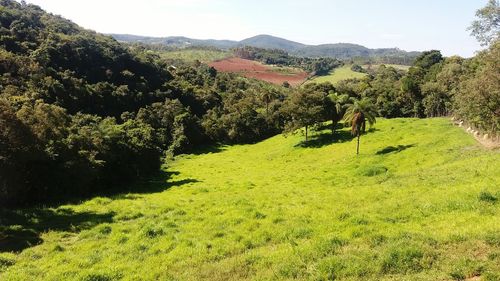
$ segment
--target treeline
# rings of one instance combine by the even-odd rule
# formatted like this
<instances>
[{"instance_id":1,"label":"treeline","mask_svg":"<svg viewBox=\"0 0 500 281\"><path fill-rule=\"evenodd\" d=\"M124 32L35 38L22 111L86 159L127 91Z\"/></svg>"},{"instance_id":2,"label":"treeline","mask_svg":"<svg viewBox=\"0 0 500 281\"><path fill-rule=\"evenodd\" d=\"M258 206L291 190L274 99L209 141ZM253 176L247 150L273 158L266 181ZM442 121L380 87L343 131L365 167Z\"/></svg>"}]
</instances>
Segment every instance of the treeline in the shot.
<instances>
[{"instance_id":1,"label":"treeline","mask_svg":"<svg viewBox=\"0 0 500 281\"><path fill-rule=\"evenodd\" d=\"M368 64L390 64L412 66L416 58L422 53L418 52L407 52L406 54L402 55L395 54L391 55L375 55L368 57L354 57L350 59L354 63L363 65Z\"/></svg>"},{"instance_id":2,"label":"treeline","mask_svg":"<svg viewBox=\"0 0 500 281\"><path fill-rule=\"evenodd\" d=\"M389 118L396 117L419 117L456 116L485 133L497 136L500 126L500 42L496 41L489 48L470 59L455 57L444 58L439 51L431 51L423 52L415 61L413 66L406 72L399 71L391 67L380 66L374 74L364 79L354 79L342 81L337 85L337 93L358 93L361 98L369 98L373 100L380 116Z\"/></svg>"},{"instance_id":3,"label":"treeline","mask_svg":"<svg viewBox=\"0 0 500 281\"><path fill-rule=\"evenodd\" d=\"M286 51L278 49L264 49L255 47L245 46L243 47L233 48L232 50L235 56L246 59L255 60L267 64L295 67L300 68L314 75L326 75L332 70L344 64L341 61L335 58L325 57L317 58L297 57L289 55Z\"/></svg>"}]
</instances>

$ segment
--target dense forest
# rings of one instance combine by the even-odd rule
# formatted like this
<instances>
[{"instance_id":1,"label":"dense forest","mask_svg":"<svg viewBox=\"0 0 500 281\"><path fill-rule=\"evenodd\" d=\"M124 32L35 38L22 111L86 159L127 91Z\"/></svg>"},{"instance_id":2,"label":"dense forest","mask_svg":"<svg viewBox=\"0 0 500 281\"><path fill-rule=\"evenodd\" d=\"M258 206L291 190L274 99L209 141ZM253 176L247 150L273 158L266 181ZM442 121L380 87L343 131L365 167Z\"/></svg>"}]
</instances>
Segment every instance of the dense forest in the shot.
<instances>
[{"instance_id":1,"label":"dense forest","mask_svg":"<svg viewBox=\"0 0 500 281\"><path fill-rule=\"evenodd\" d=\"M172 65L141 45L123 45L110 37L80 28L72 22L45 12L37 6L8 0L0 1L0 204L13 205L38 203L86 195L117 186L157 172L163 159L204 145L218 143L251 143L282 132L293 132L303 126L315 126L327 121L340 122L347 107L357 100L370 101L380 117L428 117L454 115L485 132L497 135L500 125L500 43L495 38L488 42L489 47L470 60L457 57L444 58L438 50L421 53L407 73L388 67L379 67L376 72L364 79L345 80L335 87L330 84L312 84L296 89L281 87L227 73L218 73L215 69L201 63ZM290 63L284 54L256 49L249 50L272 55L253 58L276 64L307 65L313 72L341 64L337 59L307 59Z\"/></svg>"}]
</instances>

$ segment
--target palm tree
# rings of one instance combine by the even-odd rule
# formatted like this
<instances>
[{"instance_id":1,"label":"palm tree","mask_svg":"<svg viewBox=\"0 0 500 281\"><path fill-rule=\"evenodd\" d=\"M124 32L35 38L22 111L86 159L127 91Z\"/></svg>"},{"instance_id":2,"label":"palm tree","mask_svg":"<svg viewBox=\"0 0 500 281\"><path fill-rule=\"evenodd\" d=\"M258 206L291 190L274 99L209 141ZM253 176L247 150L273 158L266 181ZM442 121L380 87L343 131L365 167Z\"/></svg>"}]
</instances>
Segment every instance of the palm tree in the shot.
<instances>
[{"instance_id":1,"label":"palm tree","mask_svg":"<svg viewBox=\"0 0 500 281\"><path fill-rule=\"evenodd\" d=\"M261 101L265 103L266 107L266 116L269 116L269 106L271 102L275 99L277 95L275 90L271 88L266 88L260 93L260 97Z\"/></svg>"},{"instance_id":2,"label":"palm tree","mask_svg":"<svg viewBox=\"0 0 500 281\"><path fill-rule=\"evenodd\" d=\"M364 98L363 99L354 101L354 103L348 105L346 112L344 116L344 121L352 123L351 134L357 137L357 154L359 154L360 135L365 132L366 122L367 120L371 127L376 121L376 117L377 111L374 105L370 99Z\"/></svg>"},{"instance_id":3,"label":"palm tree","mask_svg":"<svg viewBox=\"0 0 500 281\"><path fill-rule=\"evenodd\" d=\"M339 94L332 91L330 91L328 97L331 103L332 107L331 113L332 129L332 135L336 134L335 133L335 129L338 122L342 120L346 106L351 99L348 94Z\"/></svg>"}]
</instances>

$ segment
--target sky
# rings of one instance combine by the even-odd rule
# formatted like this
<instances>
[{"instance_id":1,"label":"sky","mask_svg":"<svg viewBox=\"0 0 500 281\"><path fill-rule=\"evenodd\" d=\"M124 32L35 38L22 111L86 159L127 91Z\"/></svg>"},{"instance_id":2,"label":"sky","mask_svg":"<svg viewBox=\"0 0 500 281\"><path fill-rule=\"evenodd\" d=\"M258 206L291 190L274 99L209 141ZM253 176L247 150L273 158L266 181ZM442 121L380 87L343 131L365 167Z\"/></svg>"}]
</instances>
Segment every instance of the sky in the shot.
<instances>
[{"instance_id":1,"label":"sky","mask_svg":"<svg viewBox=\"0 0 500 281\"><path fill-rule=\"evenodd\" d=\"M260 34L268 34L307 44L343 43L356 43L371 48L389 48L396 47L409 51L420 51L434 49L441 50L445 56L458 55L465 57L473 56L481 47L466 29L474 19L476 10L486 5L488 0L319 0L135 0L28 0L26 2L38 5L49 12L60 15L86 28L103 33L119 33L160 37L173 36L183 36L200 39L221 39L240 40Z\"/></svg>"}]
</instances>

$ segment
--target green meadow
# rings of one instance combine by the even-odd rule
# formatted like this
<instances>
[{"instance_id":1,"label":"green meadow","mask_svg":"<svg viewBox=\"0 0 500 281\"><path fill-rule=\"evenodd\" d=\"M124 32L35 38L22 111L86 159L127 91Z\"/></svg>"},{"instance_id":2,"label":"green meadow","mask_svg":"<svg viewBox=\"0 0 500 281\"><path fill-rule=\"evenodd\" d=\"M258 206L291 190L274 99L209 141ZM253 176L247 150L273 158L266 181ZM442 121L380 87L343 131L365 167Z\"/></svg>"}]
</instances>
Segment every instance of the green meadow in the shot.
<instances>
[{"instance_id":1,"label":"green meadow","mask_svg":"<svg viewBox=\"0 0 500 281\"><path fill-rule=\"evenodd\" d=\"M392 67L398 70L407 71L409 70L410 66L406 65L390 64L378 64L366 65L366 64L362 66L363 68L368 69L370 68L375 70L382 65L386 66L387 67Z\"/></svg>"},{"instance_id":2,"label":"green meadow","mask_svg":"<svg viewBox=\"0 0 500 281\"><path fill-rule=\"evenodd\" d=\"M302 135L276 136L256 144L213 147L187 155L182 155L169 162L163 175L130 188L130 193L96 197L83 202L53 207L17 210L2 210L0 218L0 280L306 280L500 280L500 151L485 149L460 128L453 126L448 119L380 119L371 130L361 137L360 154L355 156L356 142L345 127L332 137L328 128L314 132L308 144Z\"/></svg>"},{"instance_id":3,"label":"green meadow","mask_svg":"<svg viewBox=\"0 0 500 281\"><path fill-rule=\"evenodd\" d=\"M361 78L365 77L367 75L364 73L356 72L351 70L351 65L344 65L343 67L337 68L331 72L327 75L323 76L317 76L309 81L310 82L320 83L329 82L335 85L337 83L342 80L356 78L360 79Z\"/></svg>"}]
</instances>

